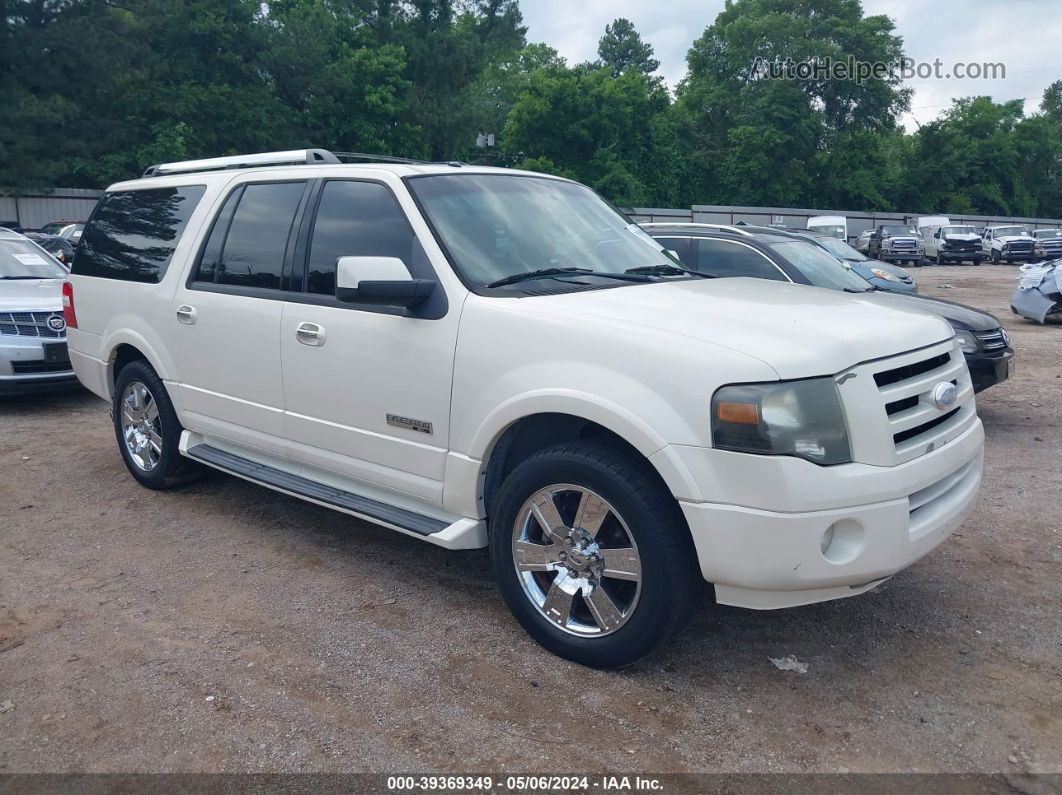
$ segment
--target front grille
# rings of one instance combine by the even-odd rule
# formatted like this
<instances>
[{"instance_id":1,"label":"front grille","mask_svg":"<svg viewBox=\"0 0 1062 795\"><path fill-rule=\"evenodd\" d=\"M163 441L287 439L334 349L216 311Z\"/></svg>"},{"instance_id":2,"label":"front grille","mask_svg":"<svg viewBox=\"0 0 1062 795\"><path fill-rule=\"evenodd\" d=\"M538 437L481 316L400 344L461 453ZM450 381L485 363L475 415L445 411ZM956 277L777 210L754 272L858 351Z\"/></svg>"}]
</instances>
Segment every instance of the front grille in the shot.
<instances>
[{"instance_id":1,"label":"front grille","mask_svg":"<svg viewBox=\"0 0 1062 795\"><path fill-rule=\"evenodd\" d=\"M895 239L890 241L888 249L893 252L913 252L917 247L916 241L908 239Z\"/></svg>"},{"instance_id":2,"label":"front grille","mask_svg":"<svg viewBox=\"0 0 1062 795\"><path fill-rule=\"evenodd\" d=\"M1034 246L1034 242L1012 242L1004 245L1005 250L1012 252L1031 252Z\"/></svg>"},{"instance_id":3,"label":"front grille","mask_svg":"<svg viewBox=\"0 0 1062 795\"><path fill-rule=\"evenodd\" d=\"M906 461L935 449L936 445L946 443L949 433L973 419L972 387L962 353L953 345L941 353L926 352L921 359L912 354L897 358L904 364L889 366L887 361L877 366L885 368L873 373L873 379L880 395L896 462ZM952 383L957 389L955 403L942 407L937 405L935 391L941 383Z\"/></svg>"},{"instance_id":4,"label":"front grille","mask_svg":"<svg viewBox=\"0 0 1062 795\"><path fill-rule=\"evenodd\" d=\"M879 388L885 387L917 376L942 366L948 362L952 356L949 352L912 364L906 365L874 374L874 379Z\"/></svg>"},{"instance_id":5,"label":"front grille","mask_svg":"<svg viewBox=\"0 0 1062 795\"><path fill-rule=\"evenodd\" d=\"M922 424L895 434L893 435L894 444L899 445L908 440L921 435L946 422L956 415L961 410L957 408L943 415L937 417Z\"/></svg>"},{"instance_id":6,"label":"front grille","mask_svg":"<svg viewBox=\"0 0 1062 795\"><path fill-rule=\"evenodd\" d=\"M65 334L65 326L59 330L52 329L48 324L49 319L53 317L63 318L61 312L0 312L0 335L56 339L63 338Z\"/></svg>"},{"instance_id":7,"label":"front grille","mask_svg":"<svg viewBox=\"0 0 1062 795\"><path fill-rule=\"evenodd\" d=\"M991 331L975 333L975 336L980 340L983 351L992 352L1001 350L1006 348L1006 342L1001 329L996 329Z\"/></svg>"},{"instance_id":8,"label":"front grille","mask_svg":"<svg viewBox=\"0 0 1062 795\"><path fill-rule=\"evenodd\" d=\"M55 373L66 372L71 371L72 367L69 361L51 362L46 362L42 360L35 361L16 361L12 362L12 370L14 374L32 374Z\"/></svg>"}]
</instances>

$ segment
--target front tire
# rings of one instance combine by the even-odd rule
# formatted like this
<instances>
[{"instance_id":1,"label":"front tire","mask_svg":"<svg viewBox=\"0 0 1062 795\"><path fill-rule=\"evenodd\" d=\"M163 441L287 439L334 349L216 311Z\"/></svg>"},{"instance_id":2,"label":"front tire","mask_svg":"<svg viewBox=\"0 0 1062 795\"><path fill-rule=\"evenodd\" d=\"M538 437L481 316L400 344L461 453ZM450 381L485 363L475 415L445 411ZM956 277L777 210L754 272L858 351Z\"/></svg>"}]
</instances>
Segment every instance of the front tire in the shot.
<instances>
[{"instance_id":1,"label":"front tire","mask_svg":"<svg viewBox=\"0 0 1062 795\"><path fill-rule=\"evenodd\" d=\"M150 365L141 359L124 366L116 379L112 411L115 432L120 452L132 476L143 486L156 490L167 489L194 478L200 471L196 464L179 453L179 442L182 429L168 394L161 380Z\"/></svg>"},{"instance_id":2,"label":"front tire","mask_svg":"<svg viewBox=\"0 0 1062 795\"><path fill-rule=\"evenodd\" d=\"M1000 252L997 250L993 250L991 253L991 262L995 265L1000 265Z\"/></svg>"},{"instance_id":3,"label":"front tire","mask_svg":"<svg viewBox=\"0 0 1062 795\"><path fill-rule=\"evenodd\" d=\"M652 653L686 624L698 604L704 586L691 537L676 502L645 464L615 449L599 444L573 443L554 446L534 454L515 468L500 487L490 521L490 550L498 585L506 602L527 633L549 651L578 663L599 669L628 665Z\"/></svg>"}]
</instances>

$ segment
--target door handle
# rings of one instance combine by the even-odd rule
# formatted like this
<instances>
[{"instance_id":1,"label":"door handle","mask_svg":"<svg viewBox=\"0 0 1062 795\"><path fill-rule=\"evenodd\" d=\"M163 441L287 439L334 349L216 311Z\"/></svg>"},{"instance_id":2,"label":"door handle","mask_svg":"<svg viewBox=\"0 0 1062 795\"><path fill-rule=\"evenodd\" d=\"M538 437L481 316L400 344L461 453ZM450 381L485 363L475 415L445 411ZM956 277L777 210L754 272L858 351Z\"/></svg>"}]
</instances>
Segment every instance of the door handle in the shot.
<instances>
[{"instance_id":1,"label":"door handle","mask_svg":"<svg viewBox=\"0 0 1062 795\"><path fill-rule=\"evenodd\" d=\"M296 338L298 342L306 345L319 347L325 343L326 339L326 332L324 328L316 323L306 322L299 322L296 327Z\"/></svg>"},{"instance_id":2,"label":"door handle","mask_svg":"<svg viewBox=\"0 0 1062 795\"><path fill-rule=\"evenodd\" d=\"M186 304L178 307L176 311L177 318L179 322L188 325L195 325L197 318L197 311L195 307Z\"/></svg>"}]
</instances>

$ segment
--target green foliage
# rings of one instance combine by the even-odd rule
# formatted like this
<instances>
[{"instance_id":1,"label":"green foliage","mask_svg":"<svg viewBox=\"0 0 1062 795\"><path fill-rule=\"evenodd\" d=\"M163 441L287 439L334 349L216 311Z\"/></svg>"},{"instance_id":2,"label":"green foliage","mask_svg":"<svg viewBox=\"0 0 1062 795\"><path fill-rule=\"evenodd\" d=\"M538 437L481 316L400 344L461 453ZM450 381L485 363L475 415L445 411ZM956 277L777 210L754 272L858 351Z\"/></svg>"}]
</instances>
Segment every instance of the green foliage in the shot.
<instances>
[{"instance_id":1,"label":"green foliage","mask_svg":"<svg viewBox=\"0 0 1062 795\"><path fill-rule=\"evenodd\" d=\"M863 15L860 0L731 0L688 52L688 72L672 97L663 85L652 49L628 19L617 18L603 31L596 62L570 65L548 44L528 43L516 0L0 0L0 185L22 189L53 186L96 187L135 176L153 162L309 146L510 165L581 180L622 206L680 206L707 203L1062 216L1062 80L1046 89L1039 114L1026 115L1020 102L999 103L984 97L962 99L933 122L908 135L897 124L911 97L896 77L882 80L766 79L752 67L756 59L897 62L904 48L888 17ZM495 133L497 147L479 151L473 145L479 132Z\"/></svg>"},{"instance_id":2,"label":"green foliage","mask_svg":"<svg viewBox=\"0 0 1062 795\"><path fill-rule=\"evenodd\" d=\"M612 76L617 77L629 69L636 69L647 75L654 73L659 67L659 61L653 58L653 47L642 40L632 23L624 18L617 18L613 23L606 25L605 34L599 41L598 50L601 65L611 70Z\"/></svg>"}]
</instances>

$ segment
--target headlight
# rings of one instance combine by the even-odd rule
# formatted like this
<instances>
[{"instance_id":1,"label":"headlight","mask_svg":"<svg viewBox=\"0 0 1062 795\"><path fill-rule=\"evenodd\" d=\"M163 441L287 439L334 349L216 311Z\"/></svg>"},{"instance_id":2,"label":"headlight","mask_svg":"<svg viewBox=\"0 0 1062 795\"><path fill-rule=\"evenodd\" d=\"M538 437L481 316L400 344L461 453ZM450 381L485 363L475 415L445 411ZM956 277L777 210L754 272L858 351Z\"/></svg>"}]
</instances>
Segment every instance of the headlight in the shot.
<instances>
[{"instance_id":1,"label":"headlight","mask_svg":"<svg viewBox=\"0 0 1062 795\"><path fill-rule=\"evenodd\" d=\"M970 331L956 329L955 339L959 342L960 348L964 354L970 354L975 353L978 349L978 344L976 339Z\"/></svg>"},{"instance_id":2,"label":"headlight","mask_svg":"<svg viewBox=\"0 0 1062 795\"><path fill-rule=\"evenodd\" d=\"M870 268L871 272L875 277L890 281L899 282L903 281L898 276L888 271L878 268Z\"/></svg>"},{"instance_id":3,"label":"headlight","mask_svg":"<svg viewBox=\"0 0 1062 795\"><path fill-rule=\"evenodd\" d=\"M851 462L851 454L845 419L835 383L831 377L797 381L725 386L717 390L712 400L712 429L714 446L719 449L759 454L796 456L823 465Z\"/></svg>"}]
</instances>

